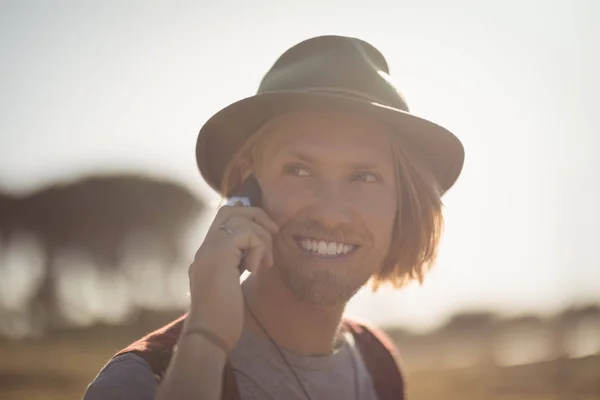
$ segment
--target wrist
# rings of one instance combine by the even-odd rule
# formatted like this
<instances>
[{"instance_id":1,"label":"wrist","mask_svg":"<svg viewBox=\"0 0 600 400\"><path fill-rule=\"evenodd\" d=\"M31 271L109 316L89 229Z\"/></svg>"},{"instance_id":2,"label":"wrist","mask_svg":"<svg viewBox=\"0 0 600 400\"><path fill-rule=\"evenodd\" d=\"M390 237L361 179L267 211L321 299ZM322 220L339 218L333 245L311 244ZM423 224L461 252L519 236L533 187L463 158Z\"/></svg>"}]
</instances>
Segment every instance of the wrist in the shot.
<instances>
[{"instance_id":1,"label":"wrist","mask_svg":"<svg viewBox=\"0 0 600 400\"><path fill-rule=\"evenodd\" d=\"M215 347L219 349L226 357L231 350L233 346L228 344L224 339L211 330L206 328L199 325L194 325L192 326L186 326L183 330L180 336L180 340L189 337L195 336L200 337L211 344Z\"/></svg>"}]
</instances>

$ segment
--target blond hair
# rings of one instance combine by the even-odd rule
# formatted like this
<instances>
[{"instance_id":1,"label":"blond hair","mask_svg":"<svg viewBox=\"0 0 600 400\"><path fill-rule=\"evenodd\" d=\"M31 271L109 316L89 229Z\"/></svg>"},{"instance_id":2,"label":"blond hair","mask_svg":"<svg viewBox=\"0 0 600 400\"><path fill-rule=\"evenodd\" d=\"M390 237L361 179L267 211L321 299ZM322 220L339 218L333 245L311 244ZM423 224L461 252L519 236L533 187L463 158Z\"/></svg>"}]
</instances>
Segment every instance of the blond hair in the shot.
<instances>
[{"instance_id":1,"label":"blond hair","mask_svg":"<svg viewBox=\"0 0 600 400\"><path fill-rule=\"evenodd\" d=\"M376 291L382 284L391 284L395 289L404 286L414 279L422 283L426 272L435 264L444 225L442 211L441 190L433 175L421 162L422 158L416 148L408 145L402 136L390 131L390 139L396 166L396 186L398 190L398 208L390 250L380 271L371 277L372 290ZM220 189L224 198L229 197L236 186L242 182L249 169L255 165L256 155L261 139L269 129L268 122L256 131L234 155L224 171Z\"/></svg>"},{"instance_id":2,"label":"blond hair","mask_svg":"<svg viewBox=\"0 0 600 400\"><path fill-rule=\"evenodd\" d=\"M396 164L396 186L398 190L398 214L396 218L390 250L382 268L371 280L374 292L382 283L388 283L397 288L404 286L412 280L417 280L422 283L426 272L434 265L437 259L438 250L444 226L444 222L442 210L441 189L433 175L422 163L423 158L415 146L409 146L405 138L395 133L390 132L393 153Z\"/></svg>"}]
</instances>

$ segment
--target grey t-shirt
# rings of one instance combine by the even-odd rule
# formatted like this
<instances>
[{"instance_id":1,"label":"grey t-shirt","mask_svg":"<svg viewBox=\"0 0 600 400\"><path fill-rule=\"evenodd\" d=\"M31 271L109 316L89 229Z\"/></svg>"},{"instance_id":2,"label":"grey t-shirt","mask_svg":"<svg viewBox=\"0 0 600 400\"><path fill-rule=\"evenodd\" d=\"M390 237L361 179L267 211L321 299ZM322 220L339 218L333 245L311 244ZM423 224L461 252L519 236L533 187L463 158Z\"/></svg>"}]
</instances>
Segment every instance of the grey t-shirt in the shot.
<instances>
[{"instance_id":1,"label":"grey t-shirt","mask_svg":"<svg viewBox=\"0 0 600 400\"><path fill-rule=\"evenodd\" d=\"M340 347L330 355L315 357L306 357L284 350L283 354L291 365L310 396L313 400L338 398L343 399L377 400L371 378L350 334L346 334ZM242 400L272 400L277 399L306 400L304 393L290 369L272 343L266 337L252 331L246 330L230 354L230 360L235 372ZM137 355L125 354L115 358L108 363L89 386L84 396L84 400L153 400L157 387L157 382L147 363ZM355 396L355 387L358 387L359 396Z\"/></svg>"}]
</instances>

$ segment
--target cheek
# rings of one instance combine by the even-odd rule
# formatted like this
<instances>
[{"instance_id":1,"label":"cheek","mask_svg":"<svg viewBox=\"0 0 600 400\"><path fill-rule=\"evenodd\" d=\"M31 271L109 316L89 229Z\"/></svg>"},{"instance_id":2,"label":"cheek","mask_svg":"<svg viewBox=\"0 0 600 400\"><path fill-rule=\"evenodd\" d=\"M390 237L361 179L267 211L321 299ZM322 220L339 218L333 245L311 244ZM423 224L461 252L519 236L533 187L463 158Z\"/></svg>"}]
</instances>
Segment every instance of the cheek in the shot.
<instances>
[{"instance_id":1,"label":"cheek","mask_svg":"<svg viewBox=\"0 0 600 400\"><path fill-rule=\"evenodd\" d=\"M394 192L382 191L376 195L364 196L356 196L356 209L360 212L362 221L373 236L375 242L374 245L387 251L390 245L397 218L398 206L398 202Z\"/></svg>"},{"instance_id":2,"label":"cheek","mask_svg":"<svg viewBox=\"0 0 600 400\"><path fill-rule=\"evenodd\" d=\"M369 208L369 216L364 218L371 227L371 231L376 235L379 236L380 241L389 245L397 217L397 204L391 202L379 201L371 204Z\"/></svg>"},{"instance_id":3,"label":"cheek","mask_svg":"<svg viewBox=\"0 0 600 400\"><path fill-rule=\"evenodd\" d=\"M264 189L262 194L263 200L261 207L278 225L282 226L301 209L302 204L306 204L306 199L290 190L286 190L283 188L279 187L277 188L268 188Z\"/></svg>"}]
</instances>

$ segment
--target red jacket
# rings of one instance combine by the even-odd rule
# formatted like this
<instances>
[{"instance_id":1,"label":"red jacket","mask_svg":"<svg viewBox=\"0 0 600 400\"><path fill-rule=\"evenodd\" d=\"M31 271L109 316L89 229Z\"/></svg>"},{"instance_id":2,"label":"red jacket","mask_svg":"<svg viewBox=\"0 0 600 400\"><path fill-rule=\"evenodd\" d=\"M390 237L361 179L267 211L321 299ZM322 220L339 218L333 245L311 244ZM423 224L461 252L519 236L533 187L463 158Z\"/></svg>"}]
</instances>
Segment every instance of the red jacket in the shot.
<instances>
[{"instance_id":1,"label":"red jacket","mask_svg":"<svg viewBox=\"0 0 600 400\"><path fill-rule=\"evenodd\" d=\"M353 336L373 382L379 400L405 400L405 386L403 377L397 362L397 349L388 336L379 330L351 320L343 319L342 324ZM177 342L182 329L185 315L176 320L143 337L117 353L114 357L126 353L134 353L146 360L159 381L164 376L172 355L173 349ZM222 396L222 400L241 400L234 374L230 364L225 365Z\"/></svg>"}]
</instances>

